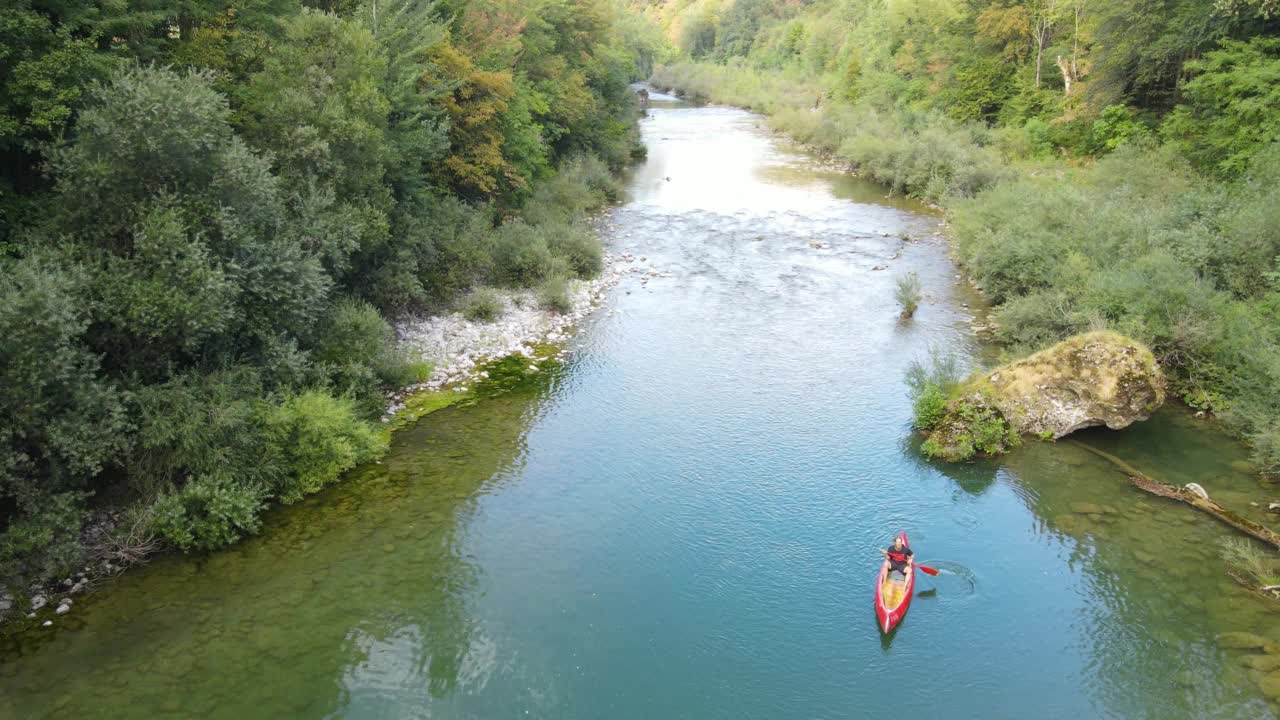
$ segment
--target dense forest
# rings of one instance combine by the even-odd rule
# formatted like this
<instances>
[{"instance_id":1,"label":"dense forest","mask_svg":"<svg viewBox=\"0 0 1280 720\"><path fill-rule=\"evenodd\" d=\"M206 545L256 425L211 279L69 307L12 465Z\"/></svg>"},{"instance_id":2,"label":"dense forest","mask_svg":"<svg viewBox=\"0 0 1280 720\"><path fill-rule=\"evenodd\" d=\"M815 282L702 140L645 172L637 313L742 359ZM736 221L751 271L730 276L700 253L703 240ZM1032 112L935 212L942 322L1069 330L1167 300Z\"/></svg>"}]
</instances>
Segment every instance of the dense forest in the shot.
<instances>
[{"instance_id":1,"label":"dense forest","mask_svg":"<svg viewBox=\"0 0 1280 720\"><path fill-rule=\"evenodd\" d=\"M566 279L599 271L602 251L584 216L616 193L614 174L639 153L636 102L628 83L648 74L661 39L656 29L605 0L331 0L161 0L146 3L91 0L16 0L0 16L0 433L0 585L15 590L64 575L86 559L81 530L92 508L122 508L116 531L94 541L119 555L158 543L182 549L213 549L254 531L266 502L294 502L385 450L384 391L414 382L428 370L396 350L389 317L447 309L483 286L545 286L563 293Z\"/></svg>"},{"instance_id":2,"label":"dense forest","mask_svg":"<svg viewBox=\"0 0 1280 720\"><path fill-rule=\"evenodd\" d=\"M1196 409L1216 414L1250 441L1261 473L1280 475L1280 76L1280 7L1272 0L821 0L675 0L636 8L661 24L683 54L655 72L654 83L697 97L746 106L768 113L774 126L857 167L862 174L946 207L956 256L995 306L997 334L1015 354L1085 330L1111 328L1150 344L1184 400Z\"/></svg>"}]
</instances>

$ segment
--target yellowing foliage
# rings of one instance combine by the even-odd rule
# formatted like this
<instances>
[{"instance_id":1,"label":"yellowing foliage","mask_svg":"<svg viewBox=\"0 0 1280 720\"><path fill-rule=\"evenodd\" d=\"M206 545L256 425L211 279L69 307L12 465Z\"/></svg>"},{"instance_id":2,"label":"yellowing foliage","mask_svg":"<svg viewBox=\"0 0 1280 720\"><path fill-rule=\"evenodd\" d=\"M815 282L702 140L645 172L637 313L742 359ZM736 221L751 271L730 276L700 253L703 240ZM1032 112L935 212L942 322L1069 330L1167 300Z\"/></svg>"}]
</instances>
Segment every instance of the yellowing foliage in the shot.
<instances>
[{"instance_id":1,"label":"yellowing foliage","mask_svg":"<svg viewBox=\"0 0 1280 720\"><path fill-rule=\"evenodd\" d=\"M424 73L423 84L453 86L453 90L443 98L442 105L450 121L449 136L451 148L444 165L449 184L462 192L475 195L490 195L498 189L500 178L508 174L510 167L502 152L503 134L501 126L501 117L515 93L515 87L511 73L479 70L470 58L446 41L438 45L429 52L431 67Z\"/></svg>"}]
</instances>

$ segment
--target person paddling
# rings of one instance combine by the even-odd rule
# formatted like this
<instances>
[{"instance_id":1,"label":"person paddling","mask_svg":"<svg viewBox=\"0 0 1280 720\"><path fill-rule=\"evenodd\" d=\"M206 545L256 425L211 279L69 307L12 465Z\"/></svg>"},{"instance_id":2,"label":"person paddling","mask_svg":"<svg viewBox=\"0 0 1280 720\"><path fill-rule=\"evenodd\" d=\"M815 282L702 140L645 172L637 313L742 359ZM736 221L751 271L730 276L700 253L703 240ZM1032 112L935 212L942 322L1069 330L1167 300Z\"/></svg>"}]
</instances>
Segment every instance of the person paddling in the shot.
<instances>
[{"instance_id":1,"label":"person paddling","mask_svg":"<svg viewBox=\"0 0 1280 720\"><path fill-rule=\"evenodd\" d=\"M895 537L892 545L887 549L880 550L886 558L884 565L888 570L899 573L904 579L909 578L909 572L914 568L913 551L904 543L901 535Z\"/></svg>"}]
</instances>

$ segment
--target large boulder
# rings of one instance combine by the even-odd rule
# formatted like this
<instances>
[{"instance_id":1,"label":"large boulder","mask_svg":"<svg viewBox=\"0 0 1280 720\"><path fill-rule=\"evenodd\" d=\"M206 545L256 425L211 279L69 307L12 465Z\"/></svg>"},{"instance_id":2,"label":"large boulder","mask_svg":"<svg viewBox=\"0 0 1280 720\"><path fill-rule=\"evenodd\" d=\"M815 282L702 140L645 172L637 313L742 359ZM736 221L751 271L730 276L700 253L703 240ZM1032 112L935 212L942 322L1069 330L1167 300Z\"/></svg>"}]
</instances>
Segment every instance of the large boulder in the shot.
<instances>
[{"instance_id":1,"label":"large boulder","mask_svg":"<svg viewBox=\"0 0 1280 720\"><path fill-rule=\"evenodd\" d=\"M1135 341L1115 333L1102 331L1076 335L1026 358L995 369L986 375L987 395L1016 432L1058 438L1083 428L1103 425L1112 429L1120 429L1148 417L1164 403L1166 381L1150 350Z\"/></svg>"}]
</instances>

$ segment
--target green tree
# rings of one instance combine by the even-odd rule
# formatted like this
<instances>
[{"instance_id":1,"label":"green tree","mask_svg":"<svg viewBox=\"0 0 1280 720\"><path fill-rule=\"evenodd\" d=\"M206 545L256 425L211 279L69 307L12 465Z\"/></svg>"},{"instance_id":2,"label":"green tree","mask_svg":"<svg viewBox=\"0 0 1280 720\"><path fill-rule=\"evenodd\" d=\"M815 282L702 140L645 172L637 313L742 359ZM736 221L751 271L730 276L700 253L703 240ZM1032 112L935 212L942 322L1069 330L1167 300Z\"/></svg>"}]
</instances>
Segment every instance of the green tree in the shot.
<instances>
[{"instance_id":1,"label":"green tree","mask_svg":"<svg viewBox=\"0 0 1280 720\"><path fill-rule=\"evenodd\" d=\"M1260 148L1280 138L1280 37L1259 37L1247 42L1224 40L1220 49L1209 52L1201 59L1187 63L1187 69L1196 74L1182 86L1183 101L1165 121L1161 131L1199 165L1225 176L1236 175L1243 171Z\"/></svg>"}]
</instances>

